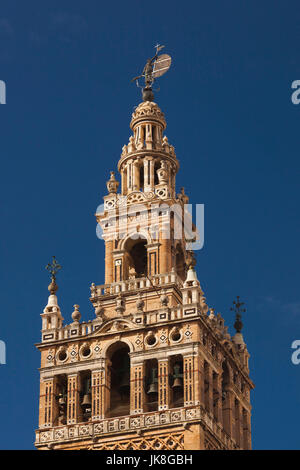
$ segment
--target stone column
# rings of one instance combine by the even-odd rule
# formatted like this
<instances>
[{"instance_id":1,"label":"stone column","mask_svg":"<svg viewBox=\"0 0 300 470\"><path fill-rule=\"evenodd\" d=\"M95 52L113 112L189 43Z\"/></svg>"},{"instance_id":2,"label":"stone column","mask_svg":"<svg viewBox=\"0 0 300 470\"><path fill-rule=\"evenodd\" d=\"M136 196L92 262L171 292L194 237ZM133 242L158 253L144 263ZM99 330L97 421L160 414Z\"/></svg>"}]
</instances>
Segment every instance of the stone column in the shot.
<instances>
[{"instance_id":1,"label":"stone column","mask_svg":"<svg viewBox=\"0 0 300 470\"><path fill-rule=\"evenodd\" d=\"M240 404L238 400L236 398L235 401L234 406L235 430L235 439L238 446L241 447L241 436L240 409Z\"/></svg>"},{"instance_id":2,"label":"stone column","mask_svg":"<svg viewBox=\"0 0 300 470\"><path fill-rule=\"evenodd\" d=\"M251 449L251 417L250 412L244 409L243 410L243 449L247 450Z\"/></svg>"},{"instance_id":3,"label":"stone column","mask_svg":"<svg viewBox=\"0 0 300 470\"><path fill-rule=\"evenodd\" d=\"M195 388L194 379L194 358L191 354L191 356L184 356L183 361L183 366L184 374L183 372L184 384L184 406L194 405L194 386Z\"/></svg>"},{"instance_id":4,"label":"stone column","mask_svg":"<svg viewBox=\"0 0 300 470\"><path fill-rule=\"evenodd\" d=\"M127 192L131 192L132 190L133 183L132 170L132 161L130 158L127 163Z\"/></svg>"},{"instance_id":5,"label":"stone column","mask_svg":"<svg viewBox=\"0 0 300 470\"><path fill-rule=\"evenodd\" d=\"M130 369L130 414L136 414L143 413L144 404L145 400L144 393L145 395L144 386L145 366L144 362L137 364L133 364Z\"/></svg>"},{"instance_id":6,"label":"stone column","mask_svg":"<svg viewBox=\"0 0 300 470\"><path fill-rule=\"evenodd\" d=\"M208 387L209 385L208 392L208 409L212 416L213 416L214 412L213 399L213 371L210 365L208 365Z\"/></svg>"},{"instance_id":7,"label":"stone column","mask_svg":"<svg viewBox=\"0 0 300 470\"><path fill-rule=\"evenodd\" d=\"M223 424L224 428L228 435L232 438L234 438L234 420L233 422L234 416L234 395L231 389L227 387L225 390L225 395L223 398Z\"/></svg>"},{"instance_id":8,"label":"stone column","mask_svg":"<svg viewBox=\"0 0 300 470\"><path fill-rule=\"evenodd\" d=\"M40 400L39 423L39 427L51 427L55 425L55 421L58 416L58 406L56 398L56 394L57 378L53 377L45 381L41 381L40 386Z\"/></svg>"},{"instance_id":9,"label":"stone column","mask_svg":"<svg viewBox=\"0 0 300 470\"><path fill-rule=\"evenodd\" d=\"M170 402L170 396L169 373L169 359L168 358L164 359L159 359L158 362L158 410L165 410L169 408Z\"/></svg>"},{"instance_id":10,"label":"stone column","mask_svg":"<svg viewBox=\"0 0 300 470\"><path fill-rule=\"evenodd\" d=\"M132 165L133 165L133 182L132 187L134 191L139 191L140 189L140 181L139 166L139 162L135 160Z\"/></svg>"},{"instance_id":11,"label":"stone column","mask_svg":"<svg viewBox=\"0 0 300 470\"><path fill-rule=\"evenodd\" d=\"M79 374L68 374L67 403L67 424L74 424L80 421L82 413L81 414L80 399L80 378Z\"/></svg>"},{"instance_id":12,"label":"stone column","mask_svg":"<svg viewBox=\"0 0 300 470\"><path fill-rule=\"evenodd\" d=\"M204 405L204 396L203 398L204 390L204 386L203 365L203 360L200 356L199 350L197 350L197 354L194 358L194 373L195 395L195 405Z\"/></svg>"},{"instance_id":13,"label":"stone column","mask_svg":"<svg viewBox=\"0 0 300 470\"><path fill-rule=\"evenodd\" d=\"M124 169L126 168L124 164L121 170L121 193L122 195L126 195L127 193L127 171Z\"/></svg>"},{"instance_id":14,"label":"stone column","mask_svg":"<svg viewBox=\"0 0 300 470\"><path fill-rule=\"evenodd\" d=\"M152 149L153 147L153 139L152 130L152 126L151 124L147 124L146 127L146 133L145 137L146 149Z\"/></svg>"},{"instance_id":15,"label":"stone column","mask_svg":"<svg viewBox=\"0 0 300 470\"><path fill-rule=\"evenodd\" d=\"M113 253L114 245L113 247L114 241L112 240L107 240L105 243L105 284L109 284L113 282L113 268L114 270L113 263Z\"/></svg>"},{"instance_id":16,"label":"stone column","mask_svg":"<svg viewBox=\"0 0 300 470\"><path fill-rule=\"evenodd\" d=\"M153 158L150 162L150 188L153 192L154 188L154 162Z\"/></svg>"},{"instance_id":17,"label":"stone column","mask_svg":"<svg viewBox=\"0 0 300 470\"><path fill-rule=\"evenodd\" d=\"M106 363L105 359L101 359L101 369L93 370L91 378L92 380L92 421L96 421L104 418L107 410L107 405L109 401L109 389L107 381L108 377Z\"/></svg>"},{"instance_id":18,"label":"stone column","mask_svg":"<svg viewBox=\"0 0 300 470\"><path fill-rule=\"evenodd\" d=\"M171 266L172 256L170 238L170 233L169 229L165 229L165 231L164 228L160 231L160 267L159 274L163 274L168 273L171 271Z\"/></svg>"},{"instance_id":19,"label":"stone column","mask_svg":"<svg viewBox=\"0 0 300 470\"><path fill-rule=\"evenodd\" d=\"M203 358L199 356L198 359L198 365L199 369L198 380L199 386L198 384L199 397L199 401L203 408L205 407L205 386L204 379L205 381L204 372L204 360Z\"/></svg>"},{"instance_id":20,"label":"stone column","mask_svg":"<svg viewBox=\"0 0 300 470\"><path fill-rule=\"evenodd\" d=\"M214 394L213 398L214 400L214 416L217 421L222 424L222 378L221 374L215 374L214 377L214 384L213 382Z\"/></svg>"}]
</instances>

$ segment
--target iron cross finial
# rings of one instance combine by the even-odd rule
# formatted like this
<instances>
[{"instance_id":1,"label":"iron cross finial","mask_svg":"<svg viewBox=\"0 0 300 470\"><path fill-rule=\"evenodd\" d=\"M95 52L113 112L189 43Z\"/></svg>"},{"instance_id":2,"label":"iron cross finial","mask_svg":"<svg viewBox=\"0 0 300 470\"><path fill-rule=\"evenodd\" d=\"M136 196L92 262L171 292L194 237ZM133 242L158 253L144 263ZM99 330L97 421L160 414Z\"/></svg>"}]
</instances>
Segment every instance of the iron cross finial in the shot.
<instances>
[{"instance_id":1,"label":"iron cross finial","mask_svg":"<svg viewBox=\"0 0 300 470\"><path fill-rule=\"evenodd\" d=\"M44 268L51 274L51 279L54 280L56 279L56 275L57 273L62 267L57 261L55 256L52 257L52 262L47 264L48 265Z\"/></svg>"},{"instance_id":2,"label":"iron cross finial","mask_svg":"<svg viewBox=\"0 0 300 470\"><path fill-rule=\"evenodd\" d=\"M230 310L236 313L236 321L235 319L234 327L239 334L242 330L243 324L241 320L241 314L247 311L246 310L245 308L241 308L244 304L245 306L244 302L240 302L240 298L241 297L237 296L237 300L233 302L234 307L231 307Z\"/></svg>"}]
</instances>

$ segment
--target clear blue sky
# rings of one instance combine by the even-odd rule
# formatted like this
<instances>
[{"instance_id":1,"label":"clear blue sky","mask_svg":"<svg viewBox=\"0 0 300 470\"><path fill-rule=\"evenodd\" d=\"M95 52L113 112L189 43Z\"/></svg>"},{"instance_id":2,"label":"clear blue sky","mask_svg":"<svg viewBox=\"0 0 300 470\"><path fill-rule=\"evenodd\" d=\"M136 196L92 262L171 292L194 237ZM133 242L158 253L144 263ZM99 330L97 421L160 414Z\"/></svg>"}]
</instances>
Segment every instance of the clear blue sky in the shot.
<instances>
[{"instance_id":1,"label":"clear blue sky","mask_svg":"<svg viewBox=\"0 0 300 470\"><path fill-rule=\"evenodd\" d=\"M253 446L257 449L299 448L300 366L291 364L291 342L300 338L299 249L299 134L300 106L293 105L290 98L292 81L300 78L300 16L299 1L254 0L200 1L106 1L2 1L0 16L0 79L7 83L7 105L0 105L1 197L1 319L0 338L7 343L7 365L0 365L0 411L2 426L0 448L32 448L38 420L39 354L33 345L40 340L41 314L47 300L48 276L44 268L54 253L63 267L59 279L59 302L66 322L70 322L73 304L78 303L84 320L94 317L88 295L91 282L104 283L104 243L96 238L94 214L105 193L109 170L115 169L123 145L128 142L131 111L140 101L139 91L129 80L141 70L156 41L167 45L166 51L172 55L173 63L168 75L161 78L157 101L168 118L167 136L175 146L181 167L177 180L178 188L184 185L192 203L205 203L205 246L197 255L197 271L209 305L221 312L232 330L233 316L229 309L235 296L239 294L248 306L244 319L244 336L251 354L251 375L256 385L253 395Z\"/></svg>"}]
</instances>

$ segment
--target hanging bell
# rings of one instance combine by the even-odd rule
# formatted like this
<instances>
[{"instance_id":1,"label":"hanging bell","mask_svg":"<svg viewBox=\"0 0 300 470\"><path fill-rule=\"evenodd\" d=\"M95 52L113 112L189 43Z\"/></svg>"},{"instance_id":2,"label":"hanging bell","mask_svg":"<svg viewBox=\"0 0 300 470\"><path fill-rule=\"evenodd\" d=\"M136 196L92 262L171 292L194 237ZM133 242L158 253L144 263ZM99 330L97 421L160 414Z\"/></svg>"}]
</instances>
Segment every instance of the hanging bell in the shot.
<instances>
[{"instance_id":1,"label":"hanging bell","mask_svg":"<svg viewBox=\"0 0 300 470\"><path fill-rule=\"evenodd\" d=\"M148 392L147 390L147 394L151 395L152 394L157 394L158 392L158 386L156 382L152 382L149 387Z\"/></svg>"},{"instance_id":2,"label":"hanging bell","mask_svg":"<svg viewBox=\"0 0 300 470\"><path fill-rule=\"evenodd\" d=\"M90 393L88 393L83 396L83 398L82 403L81 403L84 408L86 408L86 409L91 407L91 397Z\"/></svg>"},{"instance_id":3,"label":"hanging bell","mask_svg":"<svg viewBox=\"0 0 300 470\"><path fill-rule=\"evenodd\" d=\"M173 391L174 390L177 390L181 388L182 388L182 382L181 378L177 377L174 380L174 382L172 386Z\"/></svg>"},{"instance_id":4,"label":"hanging bell","mask_svg":"<svg viewBox=\"0 0 300 470\"><path fill-rule=\"evenodd\" d=\"M129 374L125 374L123 377L119 386L119 392L122 396L124 395L128 395L130 390Z\"/></svg>"},{"instance_id":5,"label":"hanging bell","mask_svg":"<svg viewBox=\"0 0 300 470\"><path fill-rule=\"evenodd\" d=\"M179 389L183 387L182 379L183 375L183 374L180 373L180 366L179 364L175 364L174 366L173 379L173 383L172 388L174 391Z\"/></svg>"},{"instance_id":6,"label":"hanging bell","mask_svg":"<svg viewBox=\"0 0 300 470\"><path fill-rule=\"evenodd\" d=\"M156 368L152 368L151 371L151 380L148 391L147 392L148 395L155 394L159 393L158 392L158 388L157 374L157 370Z\"/></svg>"}]
</instances>

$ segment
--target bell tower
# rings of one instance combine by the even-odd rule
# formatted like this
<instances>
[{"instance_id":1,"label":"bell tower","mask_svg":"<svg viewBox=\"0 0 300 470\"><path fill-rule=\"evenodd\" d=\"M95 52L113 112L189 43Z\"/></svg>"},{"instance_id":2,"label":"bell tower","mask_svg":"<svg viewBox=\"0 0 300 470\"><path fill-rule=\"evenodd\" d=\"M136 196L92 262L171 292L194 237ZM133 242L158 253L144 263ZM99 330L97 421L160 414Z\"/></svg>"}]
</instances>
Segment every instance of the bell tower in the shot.
<instances>
[{"instance_id":1,"label":"bell tower","mask_svg":"<svg viewBox=\"0 0 300 470\"><path fill-rule=\"evenodd\" d=\"M128 144L123 146L118 168L120 184L115 172L111 171L102 208L95 214L105 245L105 283L101 285L92 284L90 299L95 312L94 321L82 322L78 304L74 306L71 323L65 325L58 305L56 275L59 266L55 259L48 269L51 274L50 294L48 302L42 314L42 339L37 346L41 353L39 423L35 444L38 449L150 450L219 449L251 449L251 415L250 394L253 384L249 377L248 352L243 338L241 316L243 303L237 298L233 307L237 317L235 324L236 334L231 336L221 315L208 306L195 270L195 260L190 242L195 235L186 206L189 198L183 190L176 194L176 175L180 167L173 146L167 141L165 115L154 101L149 81L143 92L144 101L135 108L130 123L131 133Z\"/></svg>"}]
</instances>

